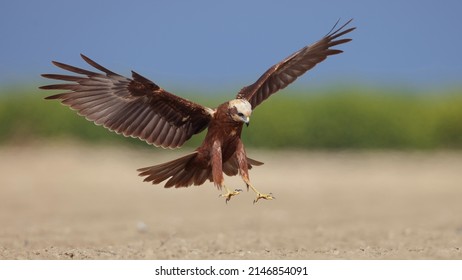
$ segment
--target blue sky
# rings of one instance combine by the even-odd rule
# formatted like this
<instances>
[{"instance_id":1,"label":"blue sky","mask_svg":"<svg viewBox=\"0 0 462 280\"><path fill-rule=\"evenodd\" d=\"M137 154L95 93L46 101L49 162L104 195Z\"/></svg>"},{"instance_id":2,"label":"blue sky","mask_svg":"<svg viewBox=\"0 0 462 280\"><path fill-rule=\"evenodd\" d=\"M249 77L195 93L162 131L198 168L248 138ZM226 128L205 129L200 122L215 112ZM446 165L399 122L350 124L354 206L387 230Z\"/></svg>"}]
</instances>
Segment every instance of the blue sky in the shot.
<instances>
[{"instance_id":1,"label":"blue sky","mask_svg":"<svg viewBox=\"0 0 462 280\"><path fill-rule=\"evenodd\" d=\"M305 45L310 44L324 36L339 18L343 21L354 18L353 24L359 28L350 36L355 40L341 48L346 52L322 63L295 83L295 87L318 86L349 83L354 84L405 86L421 88L461 85L462 71L462 43L461 28L462 1L450 0L434 1L418 0L356 1L333 0L327 1L250 1L246 0L220 1L205 0L191 1L98 1L94 0L66 1L59 0L19 1L1 1L0 10L0 85L28 83L44 84L48 82L39 77L40 73L62 73L50 64L51 59L79 66L85 66L78 53L84 53L106 67L120 74L128 75L134 70L156 82L168 90L189 90L193 92L237 91L243 86L254 82L267 68Z\"/></svg>"}]
</instances>

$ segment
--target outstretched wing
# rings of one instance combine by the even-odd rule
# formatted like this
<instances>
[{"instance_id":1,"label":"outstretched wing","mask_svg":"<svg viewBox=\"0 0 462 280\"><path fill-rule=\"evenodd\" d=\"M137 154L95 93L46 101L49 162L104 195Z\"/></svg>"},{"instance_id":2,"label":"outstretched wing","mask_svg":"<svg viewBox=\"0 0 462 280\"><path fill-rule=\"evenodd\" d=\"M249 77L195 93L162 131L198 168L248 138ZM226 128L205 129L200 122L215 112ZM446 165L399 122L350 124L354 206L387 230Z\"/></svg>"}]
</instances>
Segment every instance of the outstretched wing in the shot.
<instances>
[{"instance_id":1,"label":"outstretched wing","mask_svg":"<svg viewBox=\"0 0 462 280\"><path fill-rule=\"evenodd\" d=\"M268 69L255 83L244 88L238 93L237 98L248 100L252 104L252 110L271 95L284 88L294 81L299 77L319 63L326 59L327 56L341 53L341 50L332 49L330 48L351 41L351 39L337 39L340 37L354 30L355 27L343 30L352 20L350 20L339 28L334 30L338 23L334 26L330 32L319 41L311 45L305 47L296 52L277 64Z\"/></svg>"},{"instance_id":2,"label":"outstretched wing","mask_svg":"<svg viewBox=\"0 0 462 280\"><path fill-rule=\"evenodd\" d=\"M138 138L156 146L160 146L164 148L176 148L180 146L193 135L200 132L206 128L211 119L213 110L167 92L151 81L132 71L132 79L121 76L101 66L82 54L81 56L87 63L104 73L97 73L54 61L53 64L63 69L84 76L75 76L52 74L42 74L46 78L67 81L71 83L49 85L40 87L42 89L50 89L69 90L66 92L46 97L46 99L57 99L94 123L103 126L116 133Z\"/></svg>"}]
</instances>

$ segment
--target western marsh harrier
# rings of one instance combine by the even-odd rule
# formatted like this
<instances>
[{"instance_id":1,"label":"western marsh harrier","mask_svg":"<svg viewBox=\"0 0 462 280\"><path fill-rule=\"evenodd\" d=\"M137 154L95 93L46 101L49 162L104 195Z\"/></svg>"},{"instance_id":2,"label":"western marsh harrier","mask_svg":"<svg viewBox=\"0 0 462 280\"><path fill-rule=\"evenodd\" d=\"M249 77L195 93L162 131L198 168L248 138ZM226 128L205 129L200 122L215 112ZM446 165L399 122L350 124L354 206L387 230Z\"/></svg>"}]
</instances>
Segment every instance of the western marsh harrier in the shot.
<instances>
[{"instance_id":1,"label":"western marsh harrier","mask_svg":"<svg viewBox=\"0 0 462 280\"><path fill-rule=\"evenodd\" d=\"M224 103L213 109L205 107L170 93L132 70L132 78L126 78L107 69L82 54L81 56L87 63L101 72L94 72L53 61L55 66L79 75L43 74L42 77L70 82L44 86L40 89L55 90L68 90L66 92L46 97L46 99L57 99L97 125L101 125L116 133L138 138L150 144L164 148L178 148L194 135L208 128L207 134L201 145L193 152L182 157L166 163L138 169L139 175L145 177L144 181L157 184L167 180L164 187L187 187L191 185L201 185L207 180L213 182L218 189L225 188L222 195L227 203L232 197L240 193L239 188L233 191L226 187L223 173L229 176L240 174L248 189L250 188L257 194L254 203L261 199L270 200L274 199L273 195L259 192L251 183L248 170L263 163L247 157L241 138L243 124L248 125L252 110L274 93L286 87L300 76L328 57L343 52L332 47L352 41L341 37L355 29L354 27L346 29L351 20L335 30L337 23L328 34L314 44L306 46L270 68L254 83L243 88L233 100Z\"/></svg>"}]
</instances>

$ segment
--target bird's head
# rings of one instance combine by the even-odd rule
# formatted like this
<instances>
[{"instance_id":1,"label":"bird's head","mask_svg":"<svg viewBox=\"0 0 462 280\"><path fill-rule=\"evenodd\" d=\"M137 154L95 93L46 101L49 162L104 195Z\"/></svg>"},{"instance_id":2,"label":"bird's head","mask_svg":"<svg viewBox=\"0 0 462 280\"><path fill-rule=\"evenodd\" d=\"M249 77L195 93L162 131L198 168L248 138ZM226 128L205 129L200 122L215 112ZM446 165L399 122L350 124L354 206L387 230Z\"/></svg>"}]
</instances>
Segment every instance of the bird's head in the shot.
<instances>
[{"instance_id":1,"label":"bird's head","mask_svg":"<svg viewBox=\"0 0 462 280\"><path fill-rule=\"evenodd\" d=\"M246 124L248 127L250 120L250 116L252 112L251 104L246 100L244 99L236 99L229 101L228 106L229 114L232 119L233 120L237 122L241 122Z\"/></svg>"}]
</instances>

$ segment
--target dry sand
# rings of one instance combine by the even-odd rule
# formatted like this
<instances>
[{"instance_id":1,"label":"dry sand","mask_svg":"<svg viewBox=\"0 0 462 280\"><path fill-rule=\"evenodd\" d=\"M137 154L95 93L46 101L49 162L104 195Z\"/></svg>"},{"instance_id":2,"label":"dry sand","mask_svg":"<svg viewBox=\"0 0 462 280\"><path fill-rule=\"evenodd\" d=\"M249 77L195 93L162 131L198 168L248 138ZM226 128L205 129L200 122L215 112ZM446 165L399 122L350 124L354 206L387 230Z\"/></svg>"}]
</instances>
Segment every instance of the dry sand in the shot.
<instances>
[{"instance_id":1,"label":"dry sand","mask_svg":"<svg viewBox=\"0 0 462 280\"><path fill-rule=\"evenodd\" d=\"M226 204L218 191L211 183L186 189L168 189L142 182L134 169L170 160L187 152L187 148L177 152L159 152L159 149L133 150L122 147L84 147L76 145L40 146L30 147L0 147L0 259L462 259L462 156L461 152L413 153L385 152L373 153L271 152L249 151L250 156L267 163L250 171L255 186L264 192L271 192L278 198L273 201L261 201L253 205L254 193L245 191ZM245 188L239 177L227 178L228 185L233 188Z\"/></svg>"}]
</instances>

